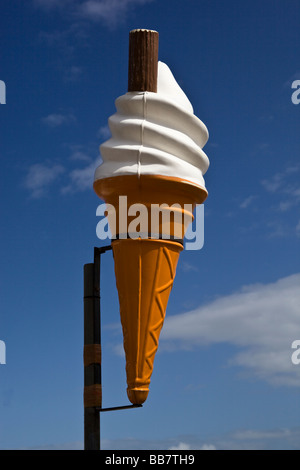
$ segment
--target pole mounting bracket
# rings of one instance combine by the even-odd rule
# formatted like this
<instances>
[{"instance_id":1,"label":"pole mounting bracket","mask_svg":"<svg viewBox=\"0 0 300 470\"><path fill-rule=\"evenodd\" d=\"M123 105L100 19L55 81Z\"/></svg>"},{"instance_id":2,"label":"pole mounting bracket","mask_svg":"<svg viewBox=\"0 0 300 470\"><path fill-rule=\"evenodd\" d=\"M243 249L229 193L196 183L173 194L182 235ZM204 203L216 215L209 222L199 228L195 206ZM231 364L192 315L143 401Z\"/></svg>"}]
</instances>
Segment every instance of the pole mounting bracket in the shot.
<instances>
[{"instance_id":1,"label":"pole mounting bracket","mask_svg":"<svg viewBox=\"0 0 300 470\"><path fill-rule=\"evenodd\" d=\"M102 412L113 411L126 409L139 408L143 406L142 404L133 404L131 405L127 405L114 407L110 407L106 408L98 407L96 409L97 411Z\"/></svg>"}]
</instances>

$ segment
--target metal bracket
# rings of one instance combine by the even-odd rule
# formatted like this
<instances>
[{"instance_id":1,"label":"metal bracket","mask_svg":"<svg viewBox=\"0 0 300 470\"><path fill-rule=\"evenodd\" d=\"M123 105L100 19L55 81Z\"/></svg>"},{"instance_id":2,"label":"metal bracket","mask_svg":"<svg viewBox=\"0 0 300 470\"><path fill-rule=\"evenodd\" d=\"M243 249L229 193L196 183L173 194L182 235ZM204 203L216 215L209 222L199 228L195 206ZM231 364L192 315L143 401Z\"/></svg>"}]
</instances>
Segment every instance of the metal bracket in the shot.
<instances>
[{"instance_id":1,"label":"metal bracket","mask_svg":"<svg viewBox=\"0 0 300 470\"><path fill-rule=\"evenodd\" d=\"M102 408L96 408L97 411L102 412L110 411L121 410L126 409L139 408L143 406L142 404L133 404L131 405L120 406L114 407Z\"/></svg>"},{"instance_id":2,"label":"metal bracket","mask_svg":"<svg viewBox=\"0 0 300 470\"><path fill-rule=\"evenodd\" d=\"M112 245L105 245L107 246L99 247L94 247L94 255L100 254L100 255L112 249Z\"/></svg>"},{"instance_id":3,"label":"metal bracket","mask_svg":"<svg viewBox=\"0 0 300 470\"><path fill-rule=\"evenodd\" d=\"M96 408L96 411L100 412L104 412L111 411L127 409L138 408L142 407L142 404L131 404L133 405L128 405L113 407L109 407L105 408L99 407ZM112 245L105 245L107 246L99 247L95 247L94 250L94 262L96 266L96 269L100 269L99 260L97 264L97 259L100 255L105 253L107 251L112 250Z\"/></svg>"}]
</instances>

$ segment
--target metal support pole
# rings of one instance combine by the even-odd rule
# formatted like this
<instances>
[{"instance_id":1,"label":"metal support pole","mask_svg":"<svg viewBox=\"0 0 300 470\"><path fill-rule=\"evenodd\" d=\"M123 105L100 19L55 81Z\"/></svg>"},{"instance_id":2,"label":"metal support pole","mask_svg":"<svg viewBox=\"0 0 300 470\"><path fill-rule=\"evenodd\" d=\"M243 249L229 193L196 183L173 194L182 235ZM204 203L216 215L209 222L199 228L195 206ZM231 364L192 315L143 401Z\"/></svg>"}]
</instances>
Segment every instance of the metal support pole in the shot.
<instances>
[{"instance_id":1,"label":"metal support pole","mask_svg":"<svg viewBox=\"0 0 300 470\"><path fill-rule=\"evenodd\" d=\"M101 357L97 357L96 347L101 356L100 341L99 290L97 292L97 280L95 277L95 264L91 263L84 266L84 446L85 450L100 450L100 417L96 407L101 405Z\"/></svg>"},{"instance_id":2,"label":"metal support pole","mask_svg":"<svg viewBox=\"0 0 300 470\"><path fill-rule=\"evenodd\" d=\"M94 248L94 263L84 265L84 450L100 450L100 417L99 408L102 409L102 391L101 368L101 325L100 302L100 255L111 248L110 245L102 248Z\"/></svg>"},{"instance_id":3,"label":"metal support pole","mask_svg":"<svg viewBox=\"0 0 300 470\"><path fill-rule=\"evenodd\" d=\"M105 408L102 408L101 348L101 323L100 300L100 263L101 255L107 251L112 249L111 245L98 248L94 248L94 263L85 264L84 267L84 450L100 450L100 412L137 408L143 405L129 405Z\"/></svg>"}]
</instances>

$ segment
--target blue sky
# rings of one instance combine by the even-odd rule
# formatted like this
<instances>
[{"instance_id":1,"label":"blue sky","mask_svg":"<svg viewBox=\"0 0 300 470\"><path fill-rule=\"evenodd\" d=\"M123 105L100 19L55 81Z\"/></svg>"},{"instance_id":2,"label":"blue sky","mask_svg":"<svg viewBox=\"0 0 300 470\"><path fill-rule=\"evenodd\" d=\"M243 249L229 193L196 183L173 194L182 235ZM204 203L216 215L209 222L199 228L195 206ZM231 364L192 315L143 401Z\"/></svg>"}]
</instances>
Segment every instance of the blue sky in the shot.
<instances>
[{"instance_id":1,"label":"blue sky","mask_svg":"<svg viewBox=\"0 0 300 470\"><path fill-rule=\"evenodd\" d=\"M103 449L300 449L299 401L300 365L292 364L292 341L300 339L299 305L300 183L300 105L292 103L292 82L300 80L299 47L300 1L273 0L200 0L29 0L25 2L1 1L1 36L0 79L6 83L6 105L1 105L1 287L0 340L6 343L6 364L0 364L0 449L83 449L83 301L83 265L93 261L93 247L102 245L96 236L98 198L92 190L93 171L99 163L99 145L108 138L107 118L115 112L114 100L127 91L128 34L134 28L156 29L160 34L159 59L166 62L192 103L196 114L207 126L211 137L204 149L211 162L205 178L209 194L205 207L205 242L202 250L182 252L155 363L149 396L142 409L102 414L101 427ZM125 368L112 256L109 252L102 259L103 407L127 404Z\"/></svg>"}]
</instances>

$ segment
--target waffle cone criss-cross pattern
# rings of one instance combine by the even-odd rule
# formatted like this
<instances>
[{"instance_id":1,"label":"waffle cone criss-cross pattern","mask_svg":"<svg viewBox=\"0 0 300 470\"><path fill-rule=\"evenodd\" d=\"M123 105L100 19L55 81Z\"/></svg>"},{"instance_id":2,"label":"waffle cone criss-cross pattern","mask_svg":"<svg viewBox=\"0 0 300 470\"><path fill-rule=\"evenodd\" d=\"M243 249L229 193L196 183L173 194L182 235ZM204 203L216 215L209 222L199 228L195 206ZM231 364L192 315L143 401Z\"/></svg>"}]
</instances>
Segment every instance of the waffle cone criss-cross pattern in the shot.
<instances>
[{"instance_id":1,"label":"waffle cone criss-cross pattern","mask_svg":"<svg viewBox=\"0 0 300 470\"><path fill-rule=\"evenodd\" d=\"M110 117L109 122L112 137L100 146L103 162L95 171L94 189L98 196L114 208L116 216L112 222L108 209L108 219L113 237L112 244L126 359L127 389L128 398L134 404L141 404L147 399L155 354L157 350L160 332L164 321L168 300L174 281L178 259L183 246L178 240L183 239L187 228L193 217L191 209L187 210L184 206L194 209L196 204L202 203L207 195L203 176L209 165L208 159L202 149L208 138L208 132L205 126L193 113L193 109L188 99L176 82L169 68L159 61L157 92L129 92L116 100L117 113ZM182 217L180 222L174 217L166 229L160 221L156 238L122 238L128 236L122 232L118 224L121 208L119 204L119 196L126 196L128 208L133 204L143 204L150 214L151 204L164 204L168 208L175 204L180 207ZM132 218L127 217L127 231ZM161 239L164 234L170 239Z\"/></svg>"}]
</instances>

